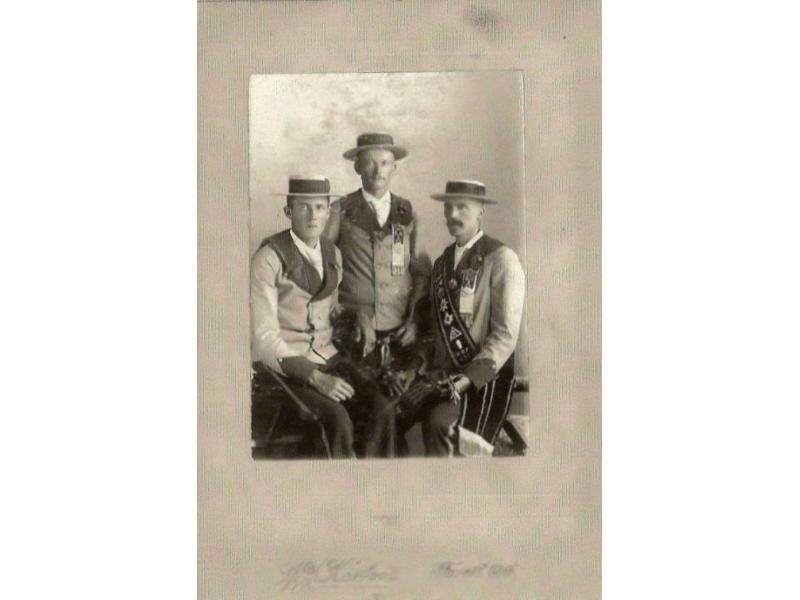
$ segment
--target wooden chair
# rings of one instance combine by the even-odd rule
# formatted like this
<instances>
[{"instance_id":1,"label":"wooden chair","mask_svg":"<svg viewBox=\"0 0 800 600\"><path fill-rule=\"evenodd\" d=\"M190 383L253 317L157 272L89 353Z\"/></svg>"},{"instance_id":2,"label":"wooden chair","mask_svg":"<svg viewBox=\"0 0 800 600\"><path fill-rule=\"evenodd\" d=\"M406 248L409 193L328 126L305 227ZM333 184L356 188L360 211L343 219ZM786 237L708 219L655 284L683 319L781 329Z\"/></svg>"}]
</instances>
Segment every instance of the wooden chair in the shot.
<instances>
[{"instance_id":1,"label":"wooden chair","mask_svg":"<svg viewBox=\"0 0 800 600\"><path fill-rule=\"evenodd\" d=\"M507 417L503 424L502 429L508 436L511 441L513 453L520 456L526 453L528 445L524 437L511 420ZM515 393L522 393L527 394L529 391L529 380L525 377L516 377L513 389Z\"/></svg>"},{"instance_id":2,"label":"wooden chair","mask_svg":"<svg viewBox=\"0 0 800 600\"><path fill-rule=\"evenodd\" d=\"M316 458L332 458L324 428L317 417L287 385L283 377L260 363L254 363L251 375L251 432L252 458L257 459Z\"/></svg>"}]
</instances>

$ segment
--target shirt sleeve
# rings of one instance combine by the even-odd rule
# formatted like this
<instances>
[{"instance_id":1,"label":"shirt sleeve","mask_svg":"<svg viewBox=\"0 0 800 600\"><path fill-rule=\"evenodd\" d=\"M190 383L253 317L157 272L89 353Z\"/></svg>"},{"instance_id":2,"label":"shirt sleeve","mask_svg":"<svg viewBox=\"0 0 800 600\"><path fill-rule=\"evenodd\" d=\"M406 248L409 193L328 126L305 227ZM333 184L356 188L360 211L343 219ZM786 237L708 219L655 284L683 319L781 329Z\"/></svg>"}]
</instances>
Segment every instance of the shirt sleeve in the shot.
<instances>
[{"instance_id":1,"label":"shirt sleeve","mask_svg":"<svg viewBox=\"0 0 800 600\"><path fill-rule=\"evenodd\" d=\"M525 277L521 264L515 252L508 247L499 248L490 276L491 300L489 331L476 357L464 368L464 373L478 389L484 385L496 375L498 369L504 365L516 348L524 309Z\"/></svg>"},{"instance_id":2,"label":"shirt sleeve","mask_svg":"<svg viewBox=\"0 0 800 600\"><path fill-rule=\"evenodd\" d=\"M293 350L281 339L278 315L278 299L277 282L282 270L280 259L272 248L265 246L256 253L251 264L251 315L253 360L262 362L267 366L279 372L284 372L280 364L281 360L288 357L301 356L299 352Z\"/></svg>"}]
</instances>

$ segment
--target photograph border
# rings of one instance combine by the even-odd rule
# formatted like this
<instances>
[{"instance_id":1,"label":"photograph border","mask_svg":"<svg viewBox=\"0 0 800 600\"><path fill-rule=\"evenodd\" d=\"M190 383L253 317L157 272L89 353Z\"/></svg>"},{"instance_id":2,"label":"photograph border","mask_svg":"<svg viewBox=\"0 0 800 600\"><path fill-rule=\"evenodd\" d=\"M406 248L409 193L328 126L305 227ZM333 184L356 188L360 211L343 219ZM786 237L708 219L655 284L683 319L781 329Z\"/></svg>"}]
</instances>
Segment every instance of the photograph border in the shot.
<instances>
[{"instance_id":1,"label":"photograph border","mask_svg":"<svg viewBox=\"0 0 800 600\"><path fill-rule=\"evenodd\" d=\"M198 59L198 283L198 535L200 598L232 593L248 598L276 589L282 572L294 565L342 556L351 561L373 559L398 576L392 587L374 591L389 597L407 597L422 584L442 596L476 588L495 597L600 597L600 10L597 2L547 3L523 8L488 2L477 8L453 1L434 5L236 2L199 4ZM527 240L528 290L535 312L529 315L529 335L540 345L531 349L531 454L511 461L401 461L330 465L305 460L275 469L254 463L235 444L249 441L249 352L246 302L249 229L247 82L254 73L437 71L522 69L524 86L526 212L533 223ZM435 576L439 563L481 564L489 560L500 565L516 565L513 577L475 581ZM372 38L386 39L386 54L369 54L367 44ZM422 549L408 559L398 563L398 552L415 547ZM463 532L465 519L482 534L476 538ZM340 523L319 522L323 514L337 513ZM373 26L363 35L356 34L358 21Z\"/></svg>"}]
</instances>

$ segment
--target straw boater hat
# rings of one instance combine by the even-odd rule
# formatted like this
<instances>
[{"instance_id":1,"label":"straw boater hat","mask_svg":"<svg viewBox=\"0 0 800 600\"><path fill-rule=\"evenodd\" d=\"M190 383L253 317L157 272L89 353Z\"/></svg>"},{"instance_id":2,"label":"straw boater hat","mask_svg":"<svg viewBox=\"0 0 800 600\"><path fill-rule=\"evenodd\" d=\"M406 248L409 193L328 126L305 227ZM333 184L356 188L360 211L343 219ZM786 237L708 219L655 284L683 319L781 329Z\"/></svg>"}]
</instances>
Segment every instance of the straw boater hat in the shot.
<instances>
[{"instance_id":1,"label":"straw boater hat","mask_svg":"<svg viewBox=\"0 0 800 600\"><path fill-rule=\"evenodd\" d=\"M486 185L479 181L469 180L456 180L447 182L445 193L432 194L431 198L440 201L461 197L480 201L486 204L497 204L497 200L486 196Z\"/></svg>"},{"instance_id":2,"label":"straw boater hat","mask_svg":"<svg viewBox=\"0 0 800 600\"><path fill-rule=\"evenodd\" d=\"M314 197L325 196L338 198L342 196L330 193L330 183L328 179L324 177L308 177L290 176L288 188L288 192L280 192L270 194L276 196L299 197Z\"/></svg>"},{"instance_id":3,"label":"straw boater hat","mask_svg":"<svg viewBox=\"0 0 800 600\"><path fill-rule=\"evenodd\" d=\"M394 155L396 160L400 160L409 154L405 148L395 145L392 135L384 133L365 133L358 136L357 141L357 146L346 151L342 156L349 160L355 160L358 154L363 151L371 149L383 149L390 150Z\"/></svg>"}]
</instances>

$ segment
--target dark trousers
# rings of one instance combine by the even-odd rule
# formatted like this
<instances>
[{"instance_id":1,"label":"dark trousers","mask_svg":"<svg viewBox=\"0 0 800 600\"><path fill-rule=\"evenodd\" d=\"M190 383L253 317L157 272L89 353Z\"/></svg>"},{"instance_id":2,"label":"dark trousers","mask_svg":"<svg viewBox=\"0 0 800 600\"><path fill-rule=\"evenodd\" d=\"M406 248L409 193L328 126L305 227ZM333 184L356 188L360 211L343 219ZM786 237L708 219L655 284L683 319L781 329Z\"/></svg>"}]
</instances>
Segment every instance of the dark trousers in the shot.
<instances>
[{"instance_id":1,"label":"dark trousers","mask_svg":"<svg viewBox=\"0 0 800 600\"><path fill-rule=\"evenodd\" d=\"M325 396L309 386L290 381L289 386L317 417L323 425L332 456L336 458L351 458L358 455L366 457L395 457L396 434L394 408L380 391L377 385L364 374L355 363L337 354L321 369L327 373L345 379L355 390L354 396L345 402L339 403Z\"/></svg>"},{"instance_id":2,"label":"dark trousers","mask_svg":"<svg viewBox=\"0 0 800 600\"><path fill-rule=\"evenodd\" d=\"M422 411L412 420L408 420L397 424L398 436L398 451L400 455L407 455L408 450L404 435L415 423L422 422L422 435L426 456L445 457L453 455L454 447L452 440L455 425L459 417L459 405L446 400L440 402L434 402Z\"/></svg>"}]
</instances>

